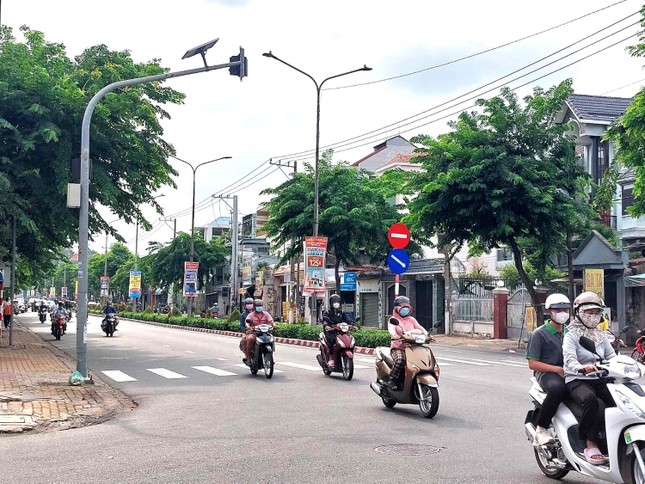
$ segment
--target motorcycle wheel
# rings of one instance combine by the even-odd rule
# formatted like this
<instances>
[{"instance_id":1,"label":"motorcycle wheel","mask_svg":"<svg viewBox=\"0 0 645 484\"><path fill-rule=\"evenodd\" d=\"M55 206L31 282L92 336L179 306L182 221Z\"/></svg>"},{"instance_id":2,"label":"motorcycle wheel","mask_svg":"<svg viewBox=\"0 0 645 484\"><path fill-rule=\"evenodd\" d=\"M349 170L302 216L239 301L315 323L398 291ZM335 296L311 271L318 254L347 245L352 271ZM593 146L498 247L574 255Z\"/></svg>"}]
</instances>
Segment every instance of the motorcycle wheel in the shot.
<instances>
[{"instance_id":1,"label":"motorcycle wheel","mask_svg":"<svg viewBox=\"0 0 645 484\"><path fill-rule=\"evenodd\" d=\"M262 355L263 364L265 376L268 379L272 378L274 371L274 367L273 354L271 353L266 353Z\"/></svg>"},{"instance_id":2,"label":"motorcycle wheel","mask_svg":"<svg viewBox=\"0 0 645 484\"><path fill-rule=\"evenodd\" d=\"M559 480L565 477L570 471L566 469L557 469L549 468L547 460L545 456L541 453L540 448L534 447L534 452L536 460L538 466L545 476L551 479Z\"/></svg>"},{"instance_id":3,"label":"motorcycle wheel","mask_svg":"<svg viewBox=\"0 0 645 484\"><path fill-rule=\"evenodd\" d=\"M254 367L251 367L250 370L253 375L256 375L258 373L258 369Z\"/></svg>"},{"instance_id":4,"label":"motorcycle wheel","mask_svg":"<svg viewBox=\"0 0 645 484\"><path fill-rule=\"evenodd\" d=\"M439 405L439 393L437 388L425 385L421 385L421 396L424 400L419 399L419 407L423 416L426 418L433 418L438 411Z\"/></svg>"},{"instance_id":5,"label":"motorcycle wheel","mask_svg":"<svg viewBox=\"0 0 645 484\"><path fill-rule=\"evenodd\" d=\"M645 477L634 454L632 454L632 462L631 466L632 470L632 478L631 482L638 484L645 484ZM645 459L645 448L639 448L641 456Z\"/></svg>"},{"instance_id":6,"label":"motorcycle wheel","mask_svg":"<svg viewBox=\"0 0 645 484\"><path fill-rule=\"evenodd\" d=\"M350 359L345 356L341 356L341 361L343 377L345 380L349 381L353 378L354 368L353 359Z\"/></svg>"},{"instance_id":7,"label":"motorcycle wheel","mask_svg":"<svg viewBox=\"0 0 645 484\"><path fill-rule=\"evenodd\" d=\"M61 339L61 332L59 327L57 325L54 329L54 335L57 341Z\"/></svg>"},{"instance_id":8,"label":"motorcycle wheel","mask_svg":"<svg viewBox=\"0 0 645 484\"><path fill-rule=\"evenodd\" d=\"M643 359L643 355L639 353L638 349L634 349L631 355L631 358L640 363L644 363Z\"/></svg>"}]
</instances>

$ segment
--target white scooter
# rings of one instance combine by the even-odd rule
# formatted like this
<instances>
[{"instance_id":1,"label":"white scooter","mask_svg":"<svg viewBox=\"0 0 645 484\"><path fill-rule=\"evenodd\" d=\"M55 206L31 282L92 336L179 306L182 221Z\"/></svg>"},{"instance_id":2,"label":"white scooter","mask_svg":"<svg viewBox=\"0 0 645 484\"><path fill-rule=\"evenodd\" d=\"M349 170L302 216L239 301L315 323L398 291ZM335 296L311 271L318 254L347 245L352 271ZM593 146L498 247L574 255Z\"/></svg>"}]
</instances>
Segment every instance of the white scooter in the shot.
<instances>
[{"instance_id":1,"label":"white scooter","mask_svg":"<svg viewBox=\"0 0 645 484\"><path fill-rule=\"evenodd\" d=\"M586 375L608 379L607 386L616 405L605 409L606 439L606 447L608 455L608 463L604 465L594 465L587 462L583 453L586 443L578 437L578 419L581 415L581 407L569 400L560 404L549 430L555 439L555 444L534 447L535 457L540 470L548 477L554 479L561 479L572 470L607 482L645 484L645 390L641 385L633 381L641 377L645 367L625 355L619 355L605 362L597 355L593 341L583 336L580 340L581 347L598 356L599 360L595 365L599 370ZM546 394L532 376L532 386L529 392L536 408L528 412L525 422L526 435L532 443L540 410ZM605 447L601 438L600 447Z\"/></svg>"}]
</instances>

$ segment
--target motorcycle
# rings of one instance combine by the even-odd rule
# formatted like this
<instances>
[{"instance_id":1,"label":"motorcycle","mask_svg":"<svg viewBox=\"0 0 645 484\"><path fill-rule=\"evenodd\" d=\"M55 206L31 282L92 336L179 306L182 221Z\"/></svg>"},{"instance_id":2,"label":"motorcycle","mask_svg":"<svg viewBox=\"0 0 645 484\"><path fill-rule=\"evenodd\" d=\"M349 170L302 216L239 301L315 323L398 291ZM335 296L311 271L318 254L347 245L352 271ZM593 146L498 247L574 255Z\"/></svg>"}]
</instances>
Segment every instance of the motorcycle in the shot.
<instances>
[{"instance_id":1,"label":"motorcycle","mask_svg":"<svg viewBox=\"0 0 645 484\"><path fill-rule=\"evenodd\" d=\"M376 349L376 368L377 376L376 381L370 384L371 389L380 397L387 408L392 408L397 404L418 404L422 415L426 418L433 418L439 410L439 399L438 382L440 374L440 370L428 342L432 341L431 336L420 333L416 329L402 333L402 340L410 345L405 349L406 365L404 369L404 382L401 390L395 391L388 387L386 383L389 379L389 375L394 362L390 355L390 348L380 347ZM395 325L399 324L398 320L391 318L390 323Z\"/></svg>"},{"instance_id":2,"label":"motorcycle","mask_svg":"<svg viewBox=\"0 0 645 484\"><path fill-rule=\"evenodd\" d=\"M45 323L48 312L46 309L40 309L38 313L40 322L43 323Z\"/></svg>"},{"instance_id":3,"label":"motorcycle","mask_svg":"<svg viewBox=\"0 0 645 484\"><path fill-rule=\"evenodd\" d=\"M101 328L105 333L107 337L112 337L116 329L118 322L116 314L111 313L106 315L101 324Z\"/></svg>"},{"instance_id":4,"label":"motorcycle","mask_svg":"<svg viewBox=\"0 0 645 484\"><path fill-rule=\"evenodd\" d=\"M256 339L254 347L251 354L250 360L244 362L250 369L253 375L257 374L259 369L263 368L267 379L272 378L274 371L274 361L273 357L275 346L273 334L273 327L269 324L261 324L253 328L256 334Z\"/></svg>"},{"instance_id":5,"label":"motorcycle","mask_svg":"<svg viewBox=\"0 0 645 484\"><path fill-rule=\"evenodd\" d=\"M322 368L324 374L328 376L333 372L341 372L345 380L349 381L353 378L354 368L353 355L355 344L355 338L348 333L355 327L343 322L335 325L334 327L337 332L336 336L335 349L333 356L334 366L330 367L328 364L330 357L330 350L323 330L319 336L320 346L320 353L315 357Z\"/></svg>"},{"instance_id":6,"label":"motorcycle","mask_svg":"<svg viewBox=\"0 0 645 484\"><path fill-rule=\"evenodd\" d=\"M622 338L623 335L627 333L631 326L625 326L617 335L610 330L606 330L606 338L610 343L614 350L617 355L620 354L620 348L626 348L627 346Z\"/></svg>"},{"instance_id":7,"label":"motorcycle","mask_svg":"<svg viewBox=\"0 0 645 484\"><path fill-rule=\"evenodd\" d=\"M52 325L52 333L56 339L56 340L60 340L62 335L65 333L66 327L66 317L60 314L56 314L53 318Z\"/></svg>"},{"instance_id":8,"label":"motorcycle","mask_svg":"<svg viewBox=\"0 0 645 484\"><path fill-rule=\"evenodd\" d=\"M556 443L543 446L534 446L534 452L538 467L548 478L561 479L572 471L613 483L627 482L641 484L645 483L645 389L634 381L642 376L644 367L625 355L619 355L605 362L597 355L593 341L583 336L579 340L582 347L598 356L598 362L593 364L599 369L586 375L607 380L607 385L616 406L605 408L604 417L606 426L605 435L598 444L601 449L606 450L609 458L608 465L595 465L587 462L583 453L586 443L578 437L578 426L582 411L579 405L570 400L561 403L549 429ZM535 378L531 377L532 384L529 393L533 400L534 408L528 412L525 421L525 433L532 443L535 433L540 410L546 395Z\"/></svg>"}]
</instances>

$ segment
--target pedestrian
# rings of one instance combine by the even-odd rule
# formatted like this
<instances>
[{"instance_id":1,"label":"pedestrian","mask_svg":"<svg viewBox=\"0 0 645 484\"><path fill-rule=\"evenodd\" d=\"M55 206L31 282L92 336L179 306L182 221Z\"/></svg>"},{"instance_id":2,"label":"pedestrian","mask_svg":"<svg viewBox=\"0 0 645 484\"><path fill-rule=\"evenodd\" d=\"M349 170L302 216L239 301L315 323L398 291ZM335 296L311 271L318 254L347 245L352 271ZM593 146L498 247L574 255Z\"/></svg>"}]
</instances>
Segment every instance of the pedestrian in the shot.
<instances>
[{"instance_id":1,"label":"pedestrian","mask_svg":"<svg viewBox=\"0 0 645 484\"><path fill-rule=\"evenodd\" d=\"M12 300L8 299L2 303L4 328L8 328L9 327L11 320L12 310L12 306L11 301Z\"/></svg>"}]
</instances>

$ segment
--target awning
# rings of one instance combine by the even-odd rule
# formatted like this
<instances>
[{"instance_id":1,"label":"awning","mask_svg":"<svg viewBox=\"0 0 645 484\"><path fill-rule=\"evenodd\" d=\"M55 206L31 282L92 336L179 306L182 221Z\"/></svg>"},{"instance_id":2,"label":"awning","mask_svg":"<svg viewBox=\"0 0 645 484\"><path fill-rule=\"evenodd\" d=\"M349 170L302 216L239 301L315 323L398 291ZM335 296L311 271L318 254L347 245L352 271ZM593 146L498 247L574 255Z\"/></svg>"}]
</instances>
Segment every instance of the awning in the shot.
<instances>
[{"instance_id":1,"label":"awning","mask_svg":"<svg viewBox=\"0 0 645 484\"><path fill-rule=\"evenodd\" d=\"M637 275L628 276L624 277L625 285L625 287L638 287L645 286L645 274L635 274Z\"/></svg>"}]
</instances>

